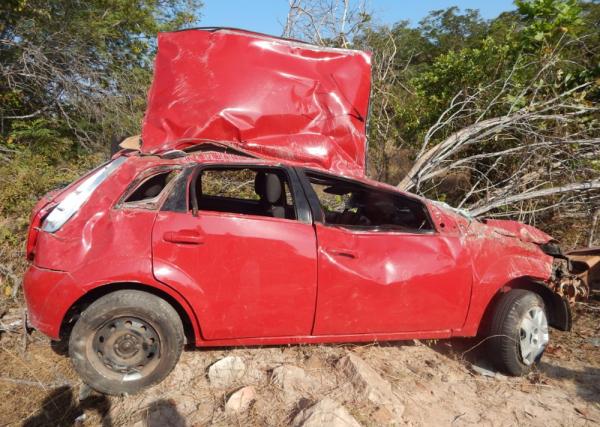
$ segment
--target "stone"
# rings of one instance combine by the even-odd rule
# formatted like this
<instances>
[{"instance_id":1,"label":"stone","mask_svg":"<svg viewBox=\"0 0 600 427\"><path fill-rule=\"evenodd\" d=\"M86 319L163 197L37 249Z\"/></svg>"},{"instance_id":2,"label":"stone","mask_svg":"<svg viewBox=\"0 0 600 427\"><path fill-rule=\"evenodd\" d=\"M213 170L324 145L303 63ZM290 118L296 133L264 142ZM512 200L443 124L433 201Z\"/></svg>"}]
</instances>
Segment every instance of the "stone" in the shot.
<instances>
[{"instance_id":1,"label":"stone","mask_svg":"<svg viewBox=\"0 0 600 427\"><path fill-rule=\"evenodd\" d=\"M338 368L345 374L356 391L361 394L374 404L378 406L383 406L391 412L398 420L404 411L404 405L394 393L391 384L380 376L377 372L362 359L353 353L350 353L338 361Z\"/></svg>"},{"instance_id":2,"label":"stone","mask_svg":"<svg viewBox=\"0 0 600 427\"><path fill-rule=\"evenodd\" d=\"M291 365L283 365L274 369L271 377L272 383L281 388L287 398L294 398L303 393L310 391L312 391L319 386L318 382L307 374L302 368Z\"/></svg>"},{"instance_id":3,"label":"stone","mask_svg":"<svg viewBox=\"0 0 600 427\"><path fill-rule=\"evenodd\" d=\"M319 371L324 369L325 367L323 363L319 357L314 354L312 354L309 358L305 360L304 365L307 369L315 371Z\"/></svg>"},{"instance_id":4,"label":"stone","mask_svg":"<svg viewBox=\"0 0 600 427\"><path fill-rule=\"evenodd\" d=\"M252 402L256 400L256 389L252 386L247 386L238 390L232 394L227 401L225 405L225 413L243 413L248 409Z\"/></svg>"},{"instance_id":5,"label":"stone","mask_svg":"<svg viewBox=\"0 0 600 427\"><path fill-rule=\"evenodd\" d=\"M208 377L211 385L215 387L222 388L230 387L243 377L246 369L246 367L242 359L236 356L228 356L210 365L208 372Z\"/></svg>"},{"instance_id":6,"label":"stone","mask_svg":"<svg viewBox=\"0 0 600 427\"><path fill-rule=\"evenodd\" d=\"M360 427L360 425L352 415L350 415L346 409L334 400L326 398L311 406L299 412L294 418L292 422L292 426L297 427Z\"/></svg>"}]
</instances>

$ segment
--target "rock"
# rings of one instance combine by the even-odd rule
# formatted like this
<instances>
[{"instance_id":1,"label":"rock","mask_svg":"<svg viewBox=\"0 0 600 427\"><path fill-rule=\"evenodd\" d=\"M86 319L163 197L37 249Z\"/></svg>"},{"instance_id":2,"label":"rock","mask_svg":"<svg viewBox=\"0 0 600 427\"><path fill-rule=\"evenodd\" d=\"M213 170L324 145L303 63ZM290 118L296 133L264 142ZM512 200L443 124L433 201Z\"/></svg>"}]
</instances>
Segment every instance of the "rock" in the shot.
<instances>
[{"instance_id":1,"label":"rock","mask_svg":"<svg viewBox=\"0 0 600 427\"><path fill-rule=\"evenodd\" d=\"M474 364L472 364L471 367L474 372L480 375L490 377L495 377L496 373L496 372L486 367Z\"/></svg>"},{"instance_id":2,"label":"rock","mask_svg":"<svg viewBox=\"0 0 600 427\"><path fill-rule=\"evenodd\" d=\"M238 390L231 395L227 401L225 405L225 413L240 413L244 412L248 409L250 405L256 398L256 392L254 386L247 386Z\"/></svg>"},{"instance_id":3,"label":"rock","mask_svg":"<svg viewBox=\"0 0 600 427\"><path fill-rule=\"evenodd\" d=\"M319 357L314 354L312 354L309 358L305 360L304 365L307 369L317 371L322 370L325 368L323 363Z\"/></svg>"},{"instance_id":4,"label":"rock","mask_svg":"<svg viewBox=\"0 0 600 427\"><path fill-rule=\"evenodd\" d=\"M600 337L592 337L588 339L589 343L596 347L600 347Z\"/></svg>"},{"instance_id":5,"label":"rock","mask_svg":"<svg viewBox=\"0 0 600 427\"><path fill-rule=\"evenodd\" d=\"M360 425L348 412L345 408L338 403L328 398L325 398L312 406L299 412L292 422L292 426L297 427L320 427L324 426L333 427L360 427Z\"/></svg>"},{"instance_id":6,"label":"rock","mask_svg":"<svg viewBox=\"0 0 600 427\"><path fill-rule=\"evenodd\" d=\"M370 416L370 420L374 421L374 425L390 425L394 419L394 417L389 410L382 406L376 409Z\"/></svg>"},{"instance_id":7,"label":"rock","mask_svg":"<svg viewBox=\"0 0 600 427\"><path fill-rule=\"evenodd\" d=\"M391 384L383 378L362 359L353 353L350 353L338 361L338 367L349 379L354 388L366 398L376 405L381 405L387 408L396 418L400 418L404 410L404 405L393 392Z\"/></svg>"},{"instance_id":8,"label":"rock","mask_svg":"<svg viewBox=\"0 0 600 427\"><path fill-rule=\"evenodd\" d=\"M225 388L229 387L242 378L245 372L246 368L244 363L240 357L232 356L228 356L216 362L209 367L208 376L210 382L213 387Z\"/></svg>"},{"instance_id":9,"label":"rock","mask_svg":"<svg viewBox=\"0 0 600 427\"><path fill-rule=\"evenodd\" d=\"M283 365L274 369L271 377L272 383L281 388L288 399L297 397L300 394L310 391L314 391L319 385L315 379L306 374L306 373L302 368L291 365Z\"/></svg>"}]
</instances>

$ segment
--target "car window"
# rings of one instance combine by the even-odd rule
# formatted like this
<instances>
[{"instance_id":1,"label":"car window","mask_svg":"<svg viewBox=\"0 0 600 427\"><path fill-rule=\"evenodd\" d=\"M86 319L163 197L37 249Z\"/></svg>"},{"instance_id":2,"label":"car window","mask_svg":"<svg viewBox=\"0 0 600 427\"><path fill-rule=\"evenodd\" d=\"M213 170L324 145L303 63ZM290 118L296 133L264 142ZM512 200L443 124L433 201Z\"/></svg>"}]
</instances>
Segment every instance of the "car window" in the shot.
<instances>
[{"instance_id":1,"label":"car window","mask_svg":"<svg viewBox=\"0 0 600 427\"><path fill-rule=\"evenodd\" d=\"M266 216L278 218L296 219L296 214L287 176L283 169L271 168L227 168L217 167L215 168L204 168L200 172L191 191L194 192L198 210L205 211L225 212L239 214Z\"/></svg>"},{"instance_id":2,"label":"car window","mask_svg":"<svg viewBox=\"0 0 600 427\"><path fill-rule=\"evenodd\" d=\"M133 192L130 193L123 202L123 206L130 207L132 206L151 209L156 207L157 204L163 191L172 180L176 177L179 172L178 170L168 170L155 174L144 179L140 182Z\"/></svg>"},{"instance_id":3,"label":"car window","mask_svg":"<svg viewBox=\"0 0 600 427\"><path fill-rule=\"evenodd\" d=\"M421 202L407 197L349 181L336 179L328 176L308 173L308 177L311 185L319 200L325 224L341 226L348 228L365 229L384 231L425 232L434 230L425 207Z\"/></svg>"}]
</instances>

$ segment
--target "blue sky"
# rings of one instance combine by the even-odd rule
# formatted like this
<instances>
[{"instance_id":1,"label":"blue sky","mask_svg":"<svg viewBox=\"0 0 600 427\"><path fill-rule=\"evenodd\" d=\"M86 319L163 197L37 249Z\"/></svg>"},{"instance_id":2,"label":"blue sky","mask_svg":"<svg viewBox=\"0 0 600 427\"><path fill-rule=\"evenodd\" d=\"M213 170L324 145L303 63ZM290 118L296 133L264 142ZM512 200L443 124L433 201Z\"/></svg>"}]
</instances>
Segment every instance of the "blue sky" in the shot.
<instances>
[{"instance_id":1,"label":"blue sky","mask_svg":"<svg viewBox=\"0 0 600 427\"><path fill-rule=\"evenodd\" d=\"M201 26L215 26L240 28L280 36L288 8L288 0L204 0L205 5L202 11ZM502 12L515 9L512 0L464 0L460 1L434 0L367 0L367 9L372 11L377 23L390 24L403 20L408 20L414 25L432 10L441 9L456 5L464 10L468 8L479 9L482 16L487 19L494 18Z\"/></svg>"}]
</instances>

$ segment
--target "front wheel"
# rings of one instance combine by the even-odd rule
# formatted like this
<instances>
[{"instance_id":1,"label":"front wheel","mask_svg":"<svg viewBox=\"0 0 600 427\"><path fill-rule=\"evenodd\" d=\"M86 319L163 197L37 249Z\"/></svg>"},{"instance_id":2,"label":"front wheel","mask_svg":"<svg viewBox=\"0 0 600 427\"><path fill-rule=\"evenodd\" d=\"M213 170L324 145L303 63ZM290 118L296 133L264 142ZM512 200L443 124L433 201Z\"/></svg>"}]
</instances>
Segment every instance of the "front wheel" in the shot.
<instances>
[{"instance_id":1,"label":"front wheel","mask_svg":"<svg viewBox=\"0 0 600 427\"><path fill-rule=\"evenodd\" d=\"M489 350L490 356L496 368L510 375L517 376L523 375L530 371L540 360L549 341L549 334L547 317L543 299L538 295L527 290L515 289L501 296L495 309L489 332Z\"/></svg>"},{"instance_id":2,"label":"front wheel","mask_svg":"<svg viewBox=\"0 0 600 427\"><path fill-rule=\"evenodd\" d=\"M133 394L164 379L176 365L182 350L184 341L184 334L181 320L172 306L164 300L152 294L135 290L122 290L105 295L94 302L83 312L72 330L69 342L69 354L75 368L85 383L95 390L108 394Z\"/></svg>"}]
</instances>

